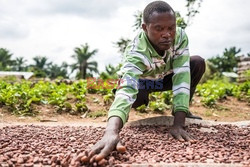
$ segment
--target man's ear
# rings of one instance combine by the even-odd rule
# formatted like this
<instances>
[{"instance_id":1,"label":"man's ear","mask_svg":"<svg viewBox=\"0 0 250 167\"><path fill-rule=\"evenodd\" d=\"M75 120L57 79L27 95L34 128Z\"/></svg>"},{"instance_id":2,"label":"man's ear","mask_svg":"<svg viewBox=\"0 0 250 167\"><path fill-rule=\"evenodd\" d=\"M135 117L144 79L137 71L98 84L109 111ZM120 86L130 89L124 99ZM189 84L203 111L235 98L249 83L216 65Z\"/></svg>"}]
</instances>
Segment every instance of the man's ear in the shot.
<instances>
[{"instance_id":1,"label":"man's ear","mask_svg":"<svg viewBox=\"0 0 250 167\"><path fill-rule=\"evenodd\" d=\"M142 28L146 33L147 31L147 25L144 23L142 23Z\"/></svg>"}]
</instances>

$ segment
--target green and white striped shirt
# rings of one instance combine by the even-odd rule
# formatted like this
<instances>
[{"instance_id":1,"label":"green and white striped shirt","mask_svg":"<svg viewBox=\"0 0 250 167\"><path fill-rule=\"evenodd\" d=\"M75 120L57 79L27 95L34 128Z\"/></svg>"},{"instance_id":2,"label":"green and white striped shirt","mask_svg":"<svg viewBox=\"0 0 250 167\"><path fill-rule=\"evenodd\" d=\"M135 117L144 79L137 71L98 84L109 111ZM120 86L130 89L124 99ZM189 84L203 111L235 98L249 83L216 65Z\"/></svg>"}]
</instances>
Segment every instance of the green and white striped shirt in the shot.
<instances>
[{"instance_id":1,"label":"green and white striped shirt","mask_svg":"<svg viewBox=\"0 0 250 167\"><path fill-rule=\"evenodd\" d=\"M173 72L174 74L172 78L173 86L172 88L173 92L173 112L180 111L188 112L189 108L190 84L190 58L188 46L188 38L183 29L177 27L174 46L169 49L165 51L165 55L163 57L158 54L152 46L149 41L146 35L143 31L128 45L124 54L123 61L123 65L121 69L118 74L121 76L121 80L120 87L116 92L115 99L111 106L109 112L108 117L117 116L121 118L124 125L126 121L132 105L135 101L138 93L138 89L137 84L139 79L149 79L154 80L163 79L167 75Z\"/></svg>"}]
</instances>

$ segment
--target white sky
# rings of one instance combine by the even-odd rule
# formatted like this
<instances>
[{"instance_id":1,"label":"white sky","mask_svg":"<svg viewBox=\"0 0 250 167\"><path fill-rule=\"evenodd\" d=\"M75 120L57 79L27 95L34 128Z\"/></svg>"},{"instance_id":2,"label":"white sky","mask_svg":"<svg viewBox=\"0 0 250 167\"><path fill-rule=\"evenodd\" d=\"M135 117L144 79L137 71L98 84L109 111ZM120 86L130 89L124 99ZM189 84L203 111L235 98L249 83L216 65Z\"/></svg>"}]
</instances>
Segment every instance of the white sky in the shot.
<instances>
[{"instance_id":1,"label":"white sky","mask_svg":"<svg viewBox=\"0 0 250 167\"><path fill-rule=\"evenodd\" d=\"M98 62L100 72L104 70L105 65L110 64L116 65L121 61L121 56L113 43L117 41L122 37L129 38L133 38L136 33L132 27L135 21L134 15L138 9L142 11L147 4L152 1L146 0L0 0L0 48L6 48L13 54L13 58L21 56L28 60L28 64L33 63L32 58L39 55L48 57L49 60L60 65L64 61L70 64L74 61L71 57L74 53L74 48L79 47L83 44L88 43L91 50L98 49L98 53L92 58ZM243 54L250 53L250 9L250 0L203 0L200 10L200 13L196 15L191 26L186 29L189 38L191 55L200 55L206 59L223 53L224 49L234 46L241 49ZM172 6L174 10L180 11L183 16L186 14L186 0L168 0L167 2Z\"/></svg>"}]
</instances>

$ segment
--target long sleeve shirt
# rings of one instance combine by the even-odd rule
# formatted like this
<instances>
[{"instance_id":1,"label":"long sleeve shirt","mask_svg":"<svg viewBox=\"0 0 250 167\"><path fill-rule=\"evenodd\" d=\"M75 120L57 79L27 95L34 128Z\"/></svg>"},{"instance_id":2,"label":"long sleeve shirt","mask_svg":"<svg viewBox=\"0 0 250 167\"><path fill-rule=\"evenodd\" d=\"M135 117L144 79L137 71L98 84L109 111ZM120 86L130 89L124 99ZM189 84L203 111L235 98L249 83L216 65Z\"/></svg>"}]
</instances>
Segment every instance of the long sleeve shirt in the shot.
<instances>
[{"instance_id":1,"label":"long sleeve shirt","mask_svg":"<svg viewBox=\"0 0 250 167\"><path fill-rule=\"evenodd\" d=\"M132 42L128 45L126 49L123 57L123 61L121 69L118 74L120 75L121 79L120 86L116 92L114 101L111 106L109 112L108 117L117 116L121 118L124 124L126 123L132 104L134 103L137 97L138 91L138 79L149 79L153 80L162 79L170 73L174 73L172 80L173 85L172 89L173 93L173 112L180 111L188 112L189 108L190 84L190 58L188 46L188 38L186 34L183 29L177 27L176 32L175 41L173 47L165 51L165 55L161 56L157 53L149 41L144 31L140 32Z\"/></svg>"}]
</instances>

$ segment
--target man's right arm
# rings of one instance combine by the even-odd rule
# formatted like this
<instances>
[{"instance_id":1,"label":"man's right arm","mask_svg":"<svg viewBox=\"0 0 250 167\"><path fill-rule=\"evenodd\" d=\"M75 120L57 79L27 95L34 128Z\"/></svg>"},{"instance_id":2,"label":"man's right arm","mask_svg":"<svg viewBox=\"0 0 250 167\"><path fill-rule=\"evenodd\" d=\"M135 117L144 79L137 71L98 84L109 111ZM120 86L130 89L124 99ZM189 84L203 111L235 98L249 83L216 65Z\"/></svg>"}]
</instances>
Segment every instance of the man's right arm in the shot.
<instances>
[{"instance_id":1,"label":"man's right arm","mask_svg":"<svg viewBox=\"0 0 250 167\"><path fill-rule=\"evenodd\" d=\"M121 145L119 135L119 133L122 127L122 120L118 117L111 117L108 121L108 122L104 135L101 140L98 141L91 150L90 152L86 152L85 154L86 154L82 159L82 161L92 163L96 162L99 164L97 165L102 165L104 158L108 156L115 148L116 146L117 151L121 152L125 152L126 150L126 148L125 147Z\"/></svg>"},{"instance_id":2,"label":"man's right arm","mask_svg":"<svg viewBox=\"0 0 250 167\"><path fill-rule=\"evenodd\" d=\"M142 62L145 62L139 57L135 55L131 54L127 54L126 58L125 56L125 61L120 71L120 76L121 76L119 85L115 94L115 98L114 101L111 106L109 111L108 118L110 118L114 116L118 116L122 119L123 125L126 123L132 105L135 101L137 97L138 91L138 82L139 78L143 73L146 69L146 65Z\"/></svg>"},{"instance_id":3,"label":"man's right arm","mask_svg":"<svg viewBox=\"0 0 250 167\"><path fill-rule=\"evenodd\" d=\"M101 140L96 143L91 150L92 151L85 153L87 154L84 160L93 163L94 161L99 163L103 159L111 152L116 148L119 152L123 152L126 150L124 146L122 146L120 142L119 133L121 129L127 121L129 112L132 105L136 99L138 91L138 80L141 74L142 74L146 67L143 63L143 61L139 58L132 55L127 55L124 64L121 69L121 78L120 83L115 95L115 99L110 108L108 119L108 123L104 135Z\"/></svg>"}]
</instances>

